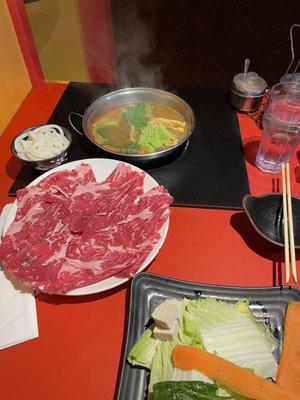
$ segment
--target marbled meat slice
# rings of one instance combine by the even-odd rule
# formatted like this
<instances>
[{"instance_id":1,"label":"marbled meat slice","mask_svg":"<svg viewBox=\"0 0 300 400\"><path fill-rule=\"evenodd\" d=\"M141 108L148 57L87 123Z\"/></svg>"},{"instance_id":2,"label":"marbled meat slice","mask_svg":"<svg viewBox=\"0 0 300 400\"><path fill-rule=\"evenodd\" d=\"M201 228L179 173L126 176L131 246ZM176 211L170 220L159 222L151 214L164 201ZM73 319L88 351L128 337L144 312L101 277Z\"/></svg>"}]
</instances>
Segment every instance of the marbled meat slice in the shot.
<instances>
[{"instance_id":1,"label":"marbled meat slice","mask_svg":"<svg viewBox=\"0 0 300 400\"><path fill-rule=\"evenodd\" d=\"M40 203L44 200L45 192L46 194L45 190L36 186L31 186L17 191L17 203L18 205L15 220L16 221L20 220L27 215L28 212L35 204Z\"/></svg>"},{"instance_id":2,"label":"marbled meat slice","mask_svg":"<svg viewBox=\"0 0 300 400\"><path fill-rule=\"evenodd\" d=\"M131 203L143 194L143 185L145 173L134 171L123 163L114 170L106 180L101 183L96 183L84 186L78 186L73 195L70 204L70 218L69 222L71 231L76 232L83 232L84 228L92 227L95 230L101 230L103 222L108 219L115 223L116 214L121 215L125 218L126 209L130 208ZM128 203L128 199L132 199L132 201ZM106 216L105 220L102 217Z\"/></svg>"},{"instance_id":3,"label":"marbled meat slice","mask_svg":"<svg viewBox=\"0 0 300 400\"><path fill-rule=\"evenodd\" d=\"M90 165L85 163L81 163L80 166L72 170L60 171L52 174L47 177L37 184L37 187L47 190L49 194L60 194L66 197L70 197L78 186L83 186L97 181L96 180Z\"/></svg>"},{"instance_id":4,"label":"marbled meat slice","mask_svg":"<svg viewBox=\"0 0 300 400\"><path fill-rule=\"evenodd\" d=\"M0 246L0 258L4 266L18 278L40 291L62 294L70 290L103 280L112 276L124 277L131 276L136 272L150 253L160 237L159 231L168 217L168 208L173 198L161 187L156 187L145 193L143 189L144 174L133 170L127 164L119 163L117 167L104 182L97 183L89 165L83 164L73 170L54 173L35 186L29 187L18 192L17 197L18 206L15 220L11 225Z\"/></svg>"}]
</instances>

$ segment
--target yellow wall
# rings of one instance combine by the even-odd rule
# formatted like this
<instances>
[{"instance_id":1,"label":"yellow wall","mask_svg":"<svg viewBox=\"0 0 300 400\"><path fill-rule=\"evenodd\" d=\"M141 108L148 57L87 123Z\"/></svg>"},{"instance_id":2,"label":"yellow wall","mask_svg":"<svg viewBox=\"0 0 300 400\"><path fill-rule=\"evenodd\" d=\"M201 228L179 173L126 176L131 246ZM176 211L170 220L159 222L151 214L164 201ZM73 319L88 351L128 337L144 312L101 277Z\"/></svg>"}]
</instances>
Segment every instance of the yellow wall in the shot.
<instances>
[{"instance_id":1,"label":"yellow wall","mask_svg":"<svg viewBox=\"0 0 300 400\"><path fill-rule=\"evenodd\" d=\"M18 42L6 3L6 1L0 1L0 91L0 136L3 131L12 117L31 88L31 83L28 74Z\"/></svg>"},{"instance_id":2,"label":"yellow wall","mask_svg":"<svg viewBox=\"0 0 300 400\"><path fill-rule=\"evenodd\" d=\"M26 4L26 10L44 74L46 80L79 81L88 81L89 79L86 67L80 28L80 21L78 13L76 0L40 0L38 1Z\"/></svg>"}]
</instances>

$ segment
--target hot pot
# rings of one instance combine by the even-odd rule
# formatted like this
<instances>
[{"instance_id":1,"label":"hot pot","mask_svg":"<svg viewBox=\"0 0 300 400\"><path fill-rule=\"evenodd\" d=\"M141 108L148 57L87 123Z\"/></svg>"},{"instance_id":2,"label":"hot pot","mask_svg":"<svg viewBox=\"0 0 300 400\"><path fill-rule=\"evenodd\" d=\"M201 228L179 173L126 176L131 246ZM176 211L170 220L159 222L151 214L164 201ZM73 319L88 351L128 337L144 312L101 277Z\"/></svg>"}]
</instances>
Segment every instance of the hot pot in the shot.
<instances>
[{"instance_id":1,"label":"hot pot","mask_svg":"<svg viewBox=\"0 0 300 400\"><path fill-rule=\"evenodd\" d=\"M85 137L96 146L105 152L111 154L116 158L126 160L132 162L143 162L161 159L168 156L181 148L184 148L195 127L195 118L194 113L190 106L181 98L169 92L157 89L138 87L133 87L114 91L103 96L94 101L86 110L83 116L75 112L70 113L68 116L70 124L74 130ZM89 134L92 125L98 116L111 109L117 106L134 104L132 103L147 102L166 106L174 109L182 114L188 125L187 135L179 142L175 145L164 150L152 153L144 154L128 154L121 152L120 153L111 151L97 143L93 139ZM73 125L72 118L75 115L82 118L82 124L83 132L81 132Z\"/></svg>"}]
</instances>

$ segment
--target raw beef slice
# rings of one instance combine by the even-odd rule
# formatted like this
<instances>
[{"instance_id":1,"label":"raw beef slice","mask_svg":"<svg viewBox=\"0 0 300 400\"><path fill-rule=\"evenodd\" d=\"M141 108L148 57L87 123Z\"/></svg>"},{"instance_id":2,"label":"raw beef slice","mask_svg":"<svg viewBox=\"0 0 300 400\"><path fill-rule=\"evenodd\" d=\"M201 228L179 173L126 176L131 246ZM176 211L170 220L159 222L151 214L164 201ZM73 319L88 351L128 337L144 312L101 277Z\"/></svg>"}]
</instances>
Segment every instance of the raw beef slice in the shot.
<instances>
[{"instance_id":1,"label":"raw beef slice","mask_svg":"<svg viewBox=\"0 0 300 400\"><path fill-rule=\"evenodd\" d=\"M145 173L135 171L125 164L121 162L105 181L97 183L90 166L83 163L73 170L53 173L36 185L17 191L17 210L15 220L11 225L0 246L0 258L5 268L11 271L16 277L39 291L62 294L73 289L91 284L112 276L127 277L134 275L150 253L160 237L159 232L169 215L168 207L173 200L163 187L156 187L144 193L143 186Z\"/></svg>"}]
</instances>

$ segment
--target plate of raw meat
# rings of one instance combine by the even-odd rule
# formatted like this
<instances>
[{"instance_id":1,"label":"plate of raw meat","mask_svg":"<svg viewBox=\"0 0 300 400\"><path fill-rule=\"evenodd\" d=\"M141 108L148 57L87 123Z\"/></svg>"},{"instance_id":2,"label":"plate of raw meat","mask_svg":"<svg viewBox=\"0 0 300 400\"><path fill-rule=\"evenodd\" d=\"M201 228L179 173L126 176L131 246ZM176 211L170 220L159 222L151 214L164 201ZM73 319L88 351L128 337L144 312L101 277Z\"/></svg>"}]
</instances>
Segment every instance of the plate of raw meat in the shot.
<instances>
[{"instance_id":1,"label":"plate of raw meat","mask_svg":"<svg viewBox=\"0 0 300 400\"><path fill-rule=\"evenodd\" d=\"M12 273L15 277L38 292L68 295L85 295L105 291L120 285L148 266L155 257L163 244L167 234L169 223L169 207L173 200L169 193L150 176L140 169L127 163L108 159L87 159L67 163L44 173L25 188L17 191L17 199L13 204L7 217L4 229L5 234L0 245L0 260L4 268Z\"/></svg>"}]
</instances>

